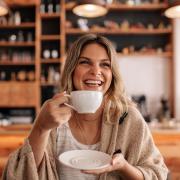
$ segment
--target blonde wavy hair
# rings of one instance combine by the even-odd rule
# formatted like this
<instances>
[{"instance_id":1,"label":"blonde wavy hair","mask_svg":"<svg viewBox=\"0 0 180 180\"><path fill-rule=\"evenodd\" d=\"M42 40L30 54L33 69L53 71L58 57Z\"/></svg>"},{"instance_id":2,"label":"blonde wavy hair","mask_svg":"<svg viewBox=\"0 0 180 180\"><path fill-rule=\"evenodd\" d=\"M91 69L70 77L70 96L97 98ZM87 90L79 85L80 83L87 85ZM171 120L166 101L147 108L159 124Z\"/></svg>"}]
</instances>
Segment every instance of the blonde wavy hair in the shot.
<instances>
[{"instance_id":1,"label":"blonde wavy hair","mask_svg":"<svg viewBox=\"0 0 180 180\"><path fill-rule=\"evenodd\" d=\"M126 94L123 81L122 80L118 66L116 61L117 55L116 51L114 47L110 41L106 38L102 36L94 34L87 34L83 36L82 36L77 40L75 41L69 50L67 54L67 56L64 67L64 70L62 74L61 85L63 91L67 91L69 93L75 89L73 85L73 73L79 61L79 58L82 51L85 46L92 43L96 43L100 45L105 48L110 59L111 64L112 76L112 81L110 86L108 90L105 95L104 110L104 116L106 121L110 123L112 123L119 119L120 117L123 113L128 111L128 107L133 104Z\"/></svg>"}]
</instances>

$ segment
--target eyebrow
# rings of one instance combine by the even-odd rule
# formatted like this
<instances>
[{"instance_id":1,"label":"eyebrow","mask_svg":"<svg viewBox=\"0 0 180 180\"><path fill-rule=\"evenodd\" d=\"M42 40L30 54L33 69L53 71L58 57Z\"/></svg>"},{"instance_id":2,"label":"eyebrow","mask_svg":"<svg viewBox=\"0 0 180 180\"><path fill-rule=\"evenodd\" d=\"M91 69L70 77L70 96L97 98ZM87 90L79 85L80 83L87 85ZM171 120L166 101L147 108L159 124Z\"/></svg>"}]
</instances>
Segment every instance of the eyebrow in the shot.
<instances>
[{"instance_id":1,"label":"eyebrow","mask_svg":"<svg viewBox=\"0 0 180 180\"><path fill-rule=\"evenodd\" d=\"M80 58L84 59L91 60L90 58L82 56L80 56L79 59L82 59ZM101 61L110 61L110 59L101 59Z\"/></svg>"}]
</instances>

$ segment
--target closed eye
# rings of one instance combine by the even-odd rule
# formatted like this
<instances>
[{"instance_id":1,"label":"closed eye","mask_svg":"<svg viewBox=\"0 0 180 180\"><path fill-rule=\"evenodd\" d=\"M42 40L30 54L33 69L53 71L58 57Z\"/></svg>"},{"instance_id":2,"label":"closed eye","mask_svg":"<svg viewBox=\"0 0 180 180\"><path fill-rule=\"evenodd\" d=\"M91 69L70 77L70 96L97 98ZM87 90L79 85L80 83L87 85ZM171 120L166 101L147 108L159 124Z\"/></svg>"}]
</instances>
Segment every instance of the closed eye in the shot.
<instances>
[{"instance_id":1,"label":"closed eye","mask_svg":"<svg viewBox=\"0 0 180 180\"><path fill-rule=\"evenodd\" d=\"M110 63L106 62L108 63L102 63L102 66L109 67L111 66Z\"/></svg>"},{"instance_id":2,"label":"closed eye","mask_svg":"<svg viewBox=\"0 0 180 180\"><path fill-rule=\"evenodd\" d=\"M80 59L79 64L88 64L91 63L87 60L81 60Z\"/></svg>"}]
</instances>

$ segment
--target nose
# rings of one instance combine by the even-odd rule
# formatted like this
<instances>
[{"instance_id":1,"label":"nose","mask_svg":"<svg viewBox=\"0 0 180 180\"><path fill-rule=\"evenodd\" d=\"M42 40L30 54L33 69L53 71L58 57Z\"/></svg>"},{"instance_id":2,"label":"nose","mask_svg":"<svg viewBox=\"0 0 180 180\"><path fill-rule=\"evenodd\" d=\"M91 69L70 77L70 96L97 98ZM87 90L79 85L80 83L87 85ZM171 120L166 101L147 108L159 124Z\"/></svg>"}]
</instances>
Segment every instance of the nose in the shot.
<instances>
[{"instance_id":1,"label":"nose","mask_svg":"<svg viewBox=\"0 0 180 180\"><path fill-rule=\"evenodd\" d=\"M101 69L99 65L94 65L91 67L91 71L90 71L92 75L98 76L102 75Z\"/></svg>"}]
</instances>

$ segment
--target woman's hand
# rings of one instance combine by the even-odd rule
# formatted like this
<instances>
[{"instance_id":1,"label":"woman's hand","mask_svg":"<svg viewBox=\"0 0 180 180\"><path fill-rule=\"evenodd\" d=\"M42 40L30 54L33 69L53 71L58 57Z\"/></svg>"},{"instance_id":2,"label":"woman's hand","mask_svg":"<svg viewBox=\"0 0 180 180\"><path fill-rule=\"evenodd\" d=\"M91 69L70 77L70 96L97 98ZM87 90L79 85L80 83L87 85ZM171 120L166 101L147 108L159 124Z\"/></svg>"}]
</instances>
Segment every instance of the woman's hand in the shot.
<instances>
[{"instance_id":1,"label":"woman's hand","mask_svg":"<svg viewBox=\"0 0 180 180\"><path fill-rule=\"evenodd\" d=\"M110 172L123 169L123 168L126 164L127 162L124 158L124 156L120 153L113 155L110 165L104 168L95 170L82 170L83 173L92 174L99 175L101 174Z\"/></svg>"},{"instance_id":2,"label":"woman's hand","mask_svg":"<svg viewBox=\"0 0 180 180\"><path fill-rule=\"evenodd\" d=\"M63 104L68 102L68 97L64 95L67 93L63 92L65 93L60 93L55 95L52 99L47 100L43 105L39 114L36 119L34 128L38 128L42 131L47 131L57 127L61 125L69 120L71 116L71 108L68 107Z\"/></svg>"},{"instance_id":3,"label":"woman's hand","mask_svg":"<svg viewBox=\"0 0 180 180\"><path fill-rule=\"evenodd\" d=\"M96 170L84 170L82 171L83 173L99 175L104 173L108 173L114 171L116 171L120 173L123 178L123 179L134 180L144 180L144 177L141 171L137 168L131 165L126 161L121 153L116 153L118 154L113 155L111 163L108 167Z\"/></svg>"}]
</instances>

